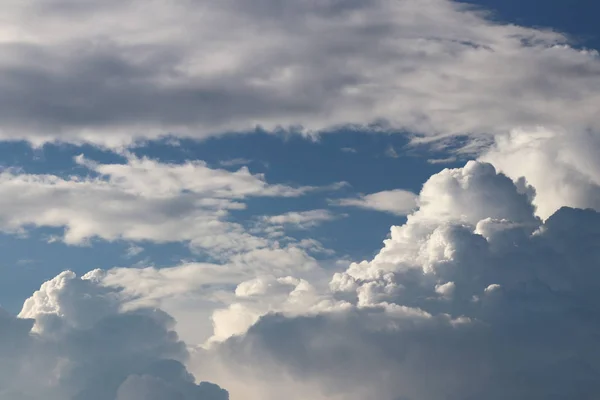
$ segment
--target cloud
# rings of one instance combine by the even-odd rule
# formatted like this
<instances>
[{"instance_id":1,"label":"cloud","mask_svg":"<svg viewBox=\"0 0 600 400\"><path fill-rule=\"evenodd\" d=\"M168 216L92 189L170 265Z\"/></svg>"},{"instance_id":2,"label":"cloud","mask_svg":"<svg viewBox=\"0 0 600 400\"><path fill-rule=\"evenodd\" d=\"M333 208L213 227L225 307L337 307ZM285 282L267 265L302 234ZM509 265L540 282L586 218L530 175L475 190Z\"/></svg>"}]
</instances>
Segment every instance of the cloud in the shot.
<instances>
[{"instance_id":1,"label":"cloud","mask_svg":"<svg viewBox=\"0 0 600 400\"><path fill-rule=\"evenodd\" d=\"M448 158L434 159L428 159L427 162L431 164L446 164L453 163L457 161L456 157L446 157Z\"/></svg>"},{"instance_id":2,"label":"cloud","mask_svg":"<svg viewBox=\"0 0 600 400\"><path fill-rule=\"evenodd\" d=\"M298 229L308 229L326 222L334 220L339 217L328 210L322 209L315 209L317 210L312 210L296 212L294 211L278 215L266 216L260 217L260 223L269 228L282 229L285 227L290 227Z\"/></svg>"},{"instance_id":3,"label":"cloud","mask_svg":"<svg viewBox=\"0 0 600 400\"><path fill-rule=\"evenodd\" d=\"M391 158L398 158L399 156L397 152L394 147L390 145L385 151L385 156Z\"/></svg>"},{"instance_id":4,"label":"cloud","mask_svg":"<svg viewBox=\"0 0 600 400\"><path fill-rule=\"evenodd\" d=\"M224 167L230 167L234 166L247 165L253 162L251 161L253 160L242 158L233 158L235 159L224 160L220 161L219 164L220 165Z\"/></svg>"},{"instance_id":5,"label":"cloud","mask_svg":"<svg viewBox=\"0 0 600 400\"><path fill-rule=\"evenodd\" d=\"M563 207L544 221L536 217L528 195L507 177L499 173L489 164L471 161L463 168L445 170L431 177L420 194L419 209L409 215L404 225L391 227L391 236L373 260L354 263L345 271L334 274L329 290L315 291L331 305L319 311L308 301L291 314L284 299L244 332L194 355L190 365L197 371L212 371L210 378L217 382L236 381L231 390L233 398L278 399L284 394L292 400L304 398L358 400L370 397L385 399L530 399L590 398L600 389L596 374L598 350L596 336L600 322L596 298L600 249L595 244L600 234L600 212ZM281 296L279 281L253 280L238 286L238 298L265 297L263 303ZM242 314L232 321L254 314L239 306L231 307ZM261 365L259 371L247 367Z\"/></svg>"},{"instance_id":6,"label":"cloud","mask_svg":"<svg viewBox=\"0 0 600 400\"><path fill-rule=\"evenodd\" d=\"M139 308L152 307L163 309L177 319L178 323L177 331L184 340L194 343L203 343L215 335L211 321L212 315L215 310L225 309L237 301L235 291L237 286L258 277L284 278L293 276L296 280L326 282L329 274L311 254L318 253L333 257L318 241L301 241L280 247L267 247L248 250L240 250L223 263L186 262L167 268L144 267L134 268L113 268L106 271L97 270L93 272L99 284L119 293L119 299L122 309L135 310ZM221 332L227 332L227 328L219 328Z\"/></svg>"},{"instance_id":7,"label":"cloud","mask_svg":"<svg viewBox=\"0 0 600 400\"><path fill-rule=\"evenodd\" d=\"M404 130L434 138L473 134L475 147L488 142L489 135L503 134L516 127L561 127L575 131L598 131L598 119L593 104L598 104L600 63L596 52L569 47L565 36L555 32L493 22L483 12L450 0L386 0L313 2L305 0L281 3L272 0L242 1L129 2L36 0L27 2L9 0L2 3L2 15L6 16L0 35L3 56L0 66L0 117L3 122L0 139L25 139L37 144L57 140L119 146L138 138L154 138L164 134L200 138L220 133L253 131L257 125L267 130L303 127L305 131L330 130L340 126L377 126L384 130Z\"/></svg>"},{"instance_id":8,"label":"cloud","mask_svg":"<svg viewBox=\"0 0 600 400\"><path fill-rule=\"evenodd\" d=\"M316 313L345 307L345 303L339 303L330 296L321 293L307 281L289 276L277 278L273 276L262 276L240 283L236 288L235 293L236 297L233 303L225 308L215 310L211 318L213 322L214 332L208 343L222 341L234 336L246 333L261 317L273 311L284 312L288 315L305 315L310 312Z\"/></svg>"},{"instance_id":9,"label":"cloud","mask_svg":"<svg viewBox=\"0 0 600 400\"><path fill-rule=\"evenodd\" d=\"M170 268L116 268L79 277L68 271L47 282L26 301L18 318L0 310L0 399L97 400L226 400L229 394L213 384L199 383L189 372L227 387L234 399L261 400L290 399L485 400L589 399L600 391L598 280L600 219L600 166L598 156L599 53L570 47L561 33L497 23L464 4L443 0L293 1L256 0L157 2L127 1L9 0L2 3L0 79L0 140L87 142L114 147L166 135L197 138L252 130L332 131L344 126L375 131L407 131L418 136L413 142L439 140L439 144L480 156L461 168L443 170L426 181L419 195L398 189L338 200L339 206L368 208L408 217L403 225L392 227L382 249L372 259L327 269L311 256L311 251L327 251L314 239L287 242L249 230L227 217L250 197L294 197L341 186L323 188L268 184L263 175L210 168L198 160L173 165L127 155L124 164L99 164L81 156L75 160L89 176L73 178L5 170L0 174L0 230L18 234L34 227L65 228L62 241L80 245L96 238L132 242L186 242L211 256L216 262L186 263ZM330 211L315 210L263 217L266 227L306 227L332 219ZM180 336L198 346L191 352Z\"/></svg>"},{"instance_id":10,"label":"cloud","mask_svg":"<svg viewBox=\"0 0 600 400\"><path fill-rule=\"evenodd\" d=\"M130 258L134 257L140 254L144 251L144 248L140 246L138 246L131 244L127 249L125 255L125 257Z\"/></svg>"},{"instance_id":11,"label":"cloud","mask_svg":"<svg viewBox=\"0 0 600 400\"><path fill-rule=\"evenodd\" d=\"M119 269L92 272L80 279L68 271L45 283L25 304L18 319L2 314L0 353L7 362L0 363L0 387L5 398L38 398L41 392L49 399L78 398L133 400L140 398L226 399L224 390L209 384L196 385L185 369L227 388L233 399L320 399L361 400L369 396L384 399L515 399L590 398L599 388L596 374L598 317L596 264L600 263L600 212L563 207L545 220L536 217L532 189L501 174L490 164L471 160L462 168L443 170L425 182L414 210L403 225L392 227L390 237L375 257L340 270L324 270L299 247L267 248L239 253L224 264L192 263L171 268ZM192 339L191 354L173 331ZM155 307L174 311L178 324L169 315ZM23 383L32 376L40 377L33 386Z\"/></svg>"},{"instance_id":12,"label":"cloud","mask_svg":"<svg viewBox=\"0 0 600 400\"><path fill-rule=\"evenodd\" d=\"M580 133L570 131L540 128L533 130L514 130L509 134L498 137L494 146L481 156L482 160L491 162L516 181L525 176L527 183L536 188L533 201L540 217L547 218L562 206L600 209L600 161L596 155L600 149L600 138L589 132Z\"/></svg>"},{"instance_id":13,"label":"cloud","mask_svg":"<svg viewBox=\"0 0 600 400\"><path fill-rule=\"evenodd\" d=\"M228 400L228 392L208 382L197 384L184 365L189 356L185 345L173 330L175 320L160 310L146 309L124 312L119 311L118 293L99 285L93 273L80 279L68 271L45 283L26 303L18 319L3 311L0 315L0 352L2 359L0 366L0 399L17 399L130 400L146 399L161 400Z\"/></svg>"},{"instance_id":14,"label":"cloud","mask_svg":"<svg viewBox=\"0 0 600 400\"><path fill-rule=\"evenodd\" d=\"M69 244L83 244L95 238L111 241L124 240L135 242L146 241L158 243L175 242L188 242L193 249L206 252L217 258L226 258L237 252L269 246L271 241L249 234L242 225L228 220L229 212L245 208L244 199L251 197L296 197L318 190L328 190L328 188L298 187L267 183L263 175L252 174L245 166L234 172L210 168L202 161L191 161L181 164L166 164L146 158L129 157L124 164L99 164L79 156L76 160L79 165L87 170L88 176L61 177L53 175L37 175L8 170L0 173L0 185L3 195L1 200L0 229L6 232L22 232L32 227L53 227L66 229L62 240Z\"/></svg>"},{"instance_id":15,"label":"cloud","mask_svg":"<svg viewBox=\"0 0 600 400\"><path fill-rule=\"evenodd\" d=\"M348 198L332 201L333 205L348 207L356 207L385 212L397 215L406 215L416 208L416 200L417 196L413 193L409 191L397 189L393 190L383 191L362 196L358 198Z\"/></svg>"}]
</instances>

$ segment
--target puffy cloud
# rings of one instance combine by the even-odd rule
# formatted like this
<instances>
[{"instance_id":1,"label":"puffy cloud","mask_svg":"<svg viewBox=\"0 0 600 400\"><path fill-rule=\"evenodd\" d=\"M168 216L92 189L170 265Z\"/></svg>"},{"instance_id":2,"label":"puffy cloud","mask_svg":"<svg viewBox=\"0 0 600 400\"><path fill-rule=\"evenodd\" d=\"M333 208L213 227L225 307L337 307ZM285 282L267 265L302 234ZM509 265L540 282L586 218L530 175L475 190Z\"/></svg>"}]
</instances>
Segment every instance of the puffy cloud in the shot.
<instances>
[{"instance_id":1,"label":"puffy cloud","mask_svg":"<svg viewBox=\"0 0 600 400\"><path fill-rule=\"evenodd\" d=\"M306 130L325 130L342 125L378 125L375 129L404 129L429 136L505 133L514 127L559 126L580 131L599 128L594 104L598 104L600 64L597 53L568 47L566 37L555 32L493 22L482 12L450 0L282 1L268 0L186 1L174 3L161 1L116 1L8 0L2 3L3 22L0 37L3 56L0 66L0 116L3 122L1 139L26 139L36 143L52 140L87 141L113 146L129 143L135 138L149 138L168 133L191 137L235 131L248 131L259 125L269 130L303 125Z\"/></svg>"},{"instance_id":2,"label":"puffy cloud","mask_svg":"<svg viewBox=\"0 0 600 400\"><path fill-rule=\"evenodd\" d=\"M366 195L363 195L358 198L348 198L332 201L334 205L349 207L356 207L375 210L400 215L406 215L416 208L416 196L413 192L399 189L393 190L383 191Z\"/></svg>"},{"instance_id":3,"label":"puffy cloud","mask_svg":"<svg viewBox=\"0 0 600 400\"><path fill-rule=\"evenodd\" d=\"M228 393L215 385L206 383L197 384L184 365L189 356L186 347L173 330L175 322L169 315L157 309L139 308L134 311L121 311L117 292L99 285L95 272L79 279L72 272L64 272L41 287L25 304L18 318L3 312L0 316L0 352L2 359L0 366L0 399L11 400L15 399L130 400L144 399L167 400L228 400Z\"/></svg>"},{"instance_id":4,"label":"puffy cloud","mask_svg":"<svg viewBox=\"0 0 600 400\"><path fill-rule=\"evenodd\" d=\"M214 334L207 343L222 341L236 335L243 334L263 316L271 312L279 312L289 316L304 315L308 313L317 314L324 311L329 311L347 308L349 304L343 301L338 301L328 294L321 292L306 280L295 278L290 276L278 278L271 276L262 276L240 283L235 290L236 299L226 308L216 310L212 315Z\"/></svg>"},{"instance_id":5,"label":"puffy cloud","mask_svg":"<svg viewBox=\"0 0 600 400\"><path fill-rule=\"evenodd\" d=\"M562 206L600 209L600 161L597 156L600 151L600 138L590 132L539 128L534 130L514 130L509 134L497 137L494 145L480 159L493 163L500 170L515 180L525 176L528 183L535 187L535 197L533 201L537 208L537 215L546 219Z\"/></svg>"},{"instance_id":6,"label":"puffy cloud","mask_svg":"<svg viewBox=\"0 0 600 400\"><path fill-rule=\"evenodd\" d=\"M445 170L430 178L421 191L418 210L409 215L404 225L391 228L391 236L373 260L353 264L344 272L334 274L329 290L319 292L336 307L315 311L309 302L292 314L283 306L275 306L246 331L197 354L196 371L208 371L212 380L225 383L235 376L236 384L231 388L232 398L277 399L284 395L291 400L304 398L358 400L370 397L385 399L530 399L593 398L600 388L597 377L599 348L596 338L600 328L598 290L600 212L563 207L544 221L536 217L528 192L488 164L470 161L464 168ZM240 297L262 296L278 287L274 282L258 280L238 286ZM262 365L259 371L249 369L248 365Z\"/></svg>"},{"instance_id":7,"label":"puffy cloud","mask_svg":"<svg viewBox=\"0 0 600 400\"><path fill-rule=\"evenodd\" d=\"M19 315L20 318L32 319L36 321L36 331L41 332L50 331L63 325L67 328L88 329L94 325L102 318L117 313L120 305L118 298L114 292L99 286L91 279L82 280L77 278L73 272L65 271L53 279L42 284L40 290L36 291L31 297L26 300ZM89 278L94 278L92 273Z\"/></svg>"}]
</instances>

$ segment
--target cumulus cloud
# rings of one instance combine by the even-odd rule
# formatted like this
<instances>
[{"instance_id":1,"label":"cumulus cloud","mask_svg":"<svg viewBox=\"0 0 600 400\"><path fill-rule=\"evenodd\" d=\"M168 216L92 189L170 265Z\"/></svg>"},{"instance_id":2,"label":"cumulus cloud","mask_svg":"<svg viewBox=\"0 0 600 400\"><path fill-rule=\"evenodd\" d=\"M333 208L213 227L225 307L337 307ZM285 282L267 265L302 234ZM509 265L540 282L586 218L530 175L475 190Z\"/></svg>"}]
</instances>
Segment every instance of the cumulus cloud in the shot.
<instances>
[{"instance_id":1,"label":"cumulus cloud","mask_svg":"<svg viewBox=\"0 0 600 400\"><path fill-rule=\"evenodd\" d=\"M127 312L119 310L118 293L98 284L97 275L92 273L80 279L70 272L64 272L41 287L25 304L18 318L4 312L0 313L0 352L2 359L0 366L0 399L13 400L62 399L125 400L151 399L156 400L226 400L230 397L226 391L215 385L204 382L197 384L184 365L189 356L185 344L179 340L173 329L175 322L170 316L160 310L143 308Z\"/></svg>"},{"instance_id":2,"label":"cumulus cloud","mask_svg":"<svg viewBox=\"0 0 600 400\"><path fill-rule=\"evenodd\" d=\"M369 397L385 399L530 399L592 398L600 387L597 377L599 347L596 338L600 324L597 296L600 249L596 244L600 233L600 212L563 207L544 221L537 217L529 195L490 164L470 161L464 168L445 170L429 179L419 197L420 208L409 215L405 225L392 227L391 236L373 260L354 263L345 271L334 274L329 290L319 291L331 307L315 311L310 301L292 315L284 306L266 307L271 311L242 333L197 354L197 371L208 371L207 361L213 370L211 379L224 382L237 377L231 392L234 398L278 399L285 394L288 399L363 399ZM280 296L278 281L254 280L238 286L238 298L260 297L272 291L272 300ZM248 365L262 365L259 371L249 369Z\"/></svg>"},{"instance_id":3,"label":"cumulus cloud","mask_svg":"<svg viewBox=\"0 0 600 400\"><path fill-rule=\"evenodd\" d=\"M534 130L513 130L508 134L497 137L495 145L483 154L481 159L492 163L500 170L516 180L522 177L535 188L535 197L533 201L537 208L538 215L546 219L562 206L600 209L600 161L597 155L600 150L600 138L590 132L578 133L570 131L539 128Z\"/></svg>"},{"instance_id":4,"label":"cumulus cloud","mask_svg":"<svg viewBox=\"0 0 600 400\"><path fill-rule=\"evenodd\" d=\"M598 104L600 64L597 53L568 47L566 37L555 32L493 22L483 13L458 2L443 0L296 1L283 3L271 0L184 1L180 2L35 0L31 1L7 0L2 3L3 22L0 38L3 56L0 66L0 96L3 139L25 139L37 143L55 140L96 143L113 146L130 143L134 138L152 138L166 133L196 138L225 132L285 128L323 131L342 125L376 125L378 129L402 129L429 136L502 134L515 127L558 126L575 130L598 129L598 117L593 104Z\"/></svg>"},{"instance_id":5,"label":"cumulus cloud","mask_svg":"<svg viewBox=\"0 0 600 400\"><path fill-rule=\"evenodd\" d=\"M413 192L399 189L394 190L390 190L364 195L357 198L348 198L337 200L330 202L334 205L348 207L356 207L385 212L397 215L408 215L416 206L416 201L417 197Z\"/></svg>"}]
</instances>

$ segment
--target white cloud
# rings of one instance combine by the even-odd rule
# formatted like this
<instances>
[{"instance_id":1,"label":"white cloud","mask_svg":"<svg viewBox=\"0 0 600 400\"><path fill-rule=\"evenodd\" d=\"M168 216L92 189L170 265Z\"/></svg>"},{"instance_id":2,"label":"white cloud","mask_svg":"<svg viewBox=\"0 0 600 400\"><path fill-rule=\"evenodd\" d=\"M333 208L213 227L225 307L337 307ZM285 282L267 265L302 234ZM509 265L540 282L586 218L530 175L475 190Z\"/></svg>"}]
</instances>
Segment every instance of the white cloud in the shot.
<instances>
[{"instance_id":1,"label":"white cloud","mask_svg":"<svg viewBox=\"0 0 600 400\"><path fill-rule=\"evenodd\" d=\"M234 131L252 131L257 124L269 130L302 125L308 130L321 130L349 124L364 125L387 119L390 127L431 136L504 134L514 127L557 126L576 131L598 131L599 122L594 104L598 104L600 63L597 53L568 47L564 36L552 31L495 23L461 3L445 0L298 1L281 3L268 0L186 1L182 2L106 1L6 0L0 8L4 19L0 35L3 56L0 66L0 116L3 122L0 137L7 139L24 138L37 143L49 140L88 141L114 146L167 133L194 138Z\"/></svg>"},{"instance_id":2,"label":"white cloud","mask_svg":"<svg viewBox=\"0 0 600 400\"><path fill-rule=\"evenodd\" d=\"M443 284L439 284L435 286L435 292L443 296L444 297L451 297L454 292L456 285L452 282L448 282Z\"/></svg>"},{"instance_id":3,"label":"white cloud","mask_svg":"<svg viewBox=\"0 0 600 400\"><path fill-rule=\"evenodd\" d=\"M332 201L333 205L348 207L356 207L391 213L398 215L406 215L416 208L416 196L413 192L399 189L393 190L383 191L362 196L358 198L348 198Z\"/></svg>"},{"instance_id":4,"label":"white cloud","mask_svg":"<svg viewBox=\"0 0 600 400\"><path fill-rule=\"evenodd\" d=\"M157 307L165 310L179 321L177 330L184 340L196 343L203 343L215 334L210 319L213 311L226 308L236 302L235 289L238 285L258 277L281 277L293 276L297 279L324 281L327 277L327 273L309 253L320 249L315 243L305 244L300 242L279 248L269 247L240 251L221 264L202 263L190 262L167 268L114 268L107 271L94 271L93 276L106 287L119 289L121 305L128 310L134 310L140 307ZM226 332L226 328L220 328L220 332ZM250 325L255 321L251 319Z\"/></svg>"},{"instance_id":5,"label":"white cloud","mask_svg":"<svg viewBox=\"0 0 600 400\"><path fill-rule=\"evenodd\" d=\"M216 310L212 315L212 319L214 327L214 333L208 343L222 341L236 335L243 334L263 316L273 311L282 312L289 316L302 315L309 313L316 314L323 311L329 311L344 308L350 304L338 302L328 295L319 293L308 281L288 276L277 278L270 276L262 276L240 283L235 290L236 297L228 307Z\"/></svg>"},{"instance_id":6,"label":"white cloud","mask_svg":"<svg viewBox=\"0 0 600 400\"><path fill-rule=\"evenodd\" d=\"M539 128L534 130L514 130L509 134L497 138L494 146L481 157L482 160L492 162L501 171L517 181L521 176L536 189L533 202L537 208L537 215L546 219L562 206L567 206L600 210L600 160L597 155L600 151L600 138L589 132L574 132L570 130L552 130Z\"/></svg>"},{"instance_id":7,"label":"white cloud","mask_svg":"<svg viewBox=\"0 0 600 400\"><path fill-rule=\"evenodd\" d=\"M143 247L132 244L127 249L125 255L127 258L131 258L136 256L140 254L144 251L144 248Z\"/></svg>"},{"instance_id":8,"label":"white cloud","mask_svg":"<svg viewBox=\"0 0 600 400\"><path fill-rule=\"evenodd\" d=\"M296 212L288 212L284 214L268 216L264 216L261 218L261 222L267 225L282 226L291 226L300 229L307 229L318 225L324 222L331 221L339 217L328 210L322 209L318 209L316 210L312 210Z\"/></svg>"},{"instance_id":9,"label":"white cloud","mask_svg":"<svg viewBox=\"0 0 600 400\"><path fill-rule=\"evenodd\" d=\"M457 161L456 157L446 157L448 158L434 159L428 159L427 162L431 164L447 164L452 163Z\"/></svg>"},{"instance_id":10,"label":"white cloud","mask_svg":"<svg viewBox=\"0 0 600 400\"><path fill-rule=\"evenodd\" d=\"M32 226L65 228L63 240L70 244L80 244L92 239L164 242L189 242L192 248L205 251L217 258L226 258L237 252L269 246L271 242L246 232L243 226L228 220L229 210L245 209L244 199L250 197L295 197L320 189L313 187L297 187L267 184L263 175L250 173L246 167L234 172L209 168L201 160L181 164L163 164L151 159L130 157L125 164L98 164L79 156L76 161L88 170L89 176L64 178L52 175L35 175L6 170L0 174L0 185L3 195L0 201L0 228L6 232L20 232Z\"/></svg>"}]
</instances>

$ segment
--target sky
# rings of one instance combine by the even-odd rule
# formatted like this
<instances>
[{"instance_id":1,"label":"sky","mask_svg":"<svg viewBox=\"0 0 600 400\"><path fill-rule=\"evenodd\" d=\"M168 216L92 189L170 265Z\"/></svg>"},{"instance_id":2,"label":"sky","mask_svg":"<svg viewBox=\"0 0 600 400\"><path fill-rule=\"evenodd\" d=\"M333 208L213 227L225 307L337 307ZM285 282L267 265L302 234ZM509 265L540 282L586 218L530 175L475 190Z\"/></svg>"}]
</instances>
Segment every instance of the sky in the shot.
<instances>
[{"instance_id":1,"label":"sky","mask_svg":"<svg viewBox=\"0 0 600 400\"><path fill-rule=\"evenodd\" d=\"M591 1L409 0L225 0L221 1L5 0L0 6L0 288L0 400L325 400L400 400L593 399L600 388L600 299L600 113L600 35L595 18L600 6Z\"/></svg>"}]
</instances>

